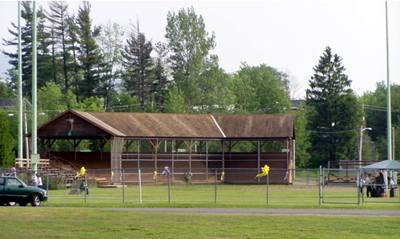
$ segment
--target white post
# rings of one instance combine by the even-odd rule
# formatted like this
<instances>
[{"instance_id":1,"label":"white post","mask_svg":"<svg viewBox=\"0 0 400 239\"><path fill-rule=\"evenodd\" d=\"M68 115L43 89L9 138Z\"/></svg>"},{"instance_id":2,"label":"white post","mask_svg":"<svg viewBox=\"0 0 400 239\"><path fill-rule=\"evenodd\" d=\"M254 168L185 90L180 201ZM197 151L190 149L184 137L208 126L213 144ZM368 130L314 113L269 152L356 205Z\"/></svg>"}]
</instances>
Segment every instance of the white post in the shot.
<instances>
[{"instance_id":1,"label":"white post","mask_svg":"<svg viewBox=\"0 0 400 239\"><path fill-rule=\"evenodd\" d=\"M292 149L293 153L292 152L293 162L292 160L293 166L292 165L293 170L293 179L295 179L296 175L296 141L294 138L292 141L292 147L293 147Z\"/></svg>"},{"instance_id":2,"label":"white post","mask_svg":"<svg viewBox=\"0 0 400 239\"><path fill-rule=\"evenodd\" d=\"M360 138L359 142L360 140L359 145L359 168L361 168L362 160L362 155L363 139L363 129L364 128L360 127Z\"/></svg>"},{"instance_id":3,"label":"white post","mask_svg":"<svg viewBox=\"0 0 400 239\"><path fill-rule=\"evenodd\" d=\"M140 167L138 170L139 189L139 201L141 205L143 202L142 187L141 171Z\"/></svg>"}]
</instances>

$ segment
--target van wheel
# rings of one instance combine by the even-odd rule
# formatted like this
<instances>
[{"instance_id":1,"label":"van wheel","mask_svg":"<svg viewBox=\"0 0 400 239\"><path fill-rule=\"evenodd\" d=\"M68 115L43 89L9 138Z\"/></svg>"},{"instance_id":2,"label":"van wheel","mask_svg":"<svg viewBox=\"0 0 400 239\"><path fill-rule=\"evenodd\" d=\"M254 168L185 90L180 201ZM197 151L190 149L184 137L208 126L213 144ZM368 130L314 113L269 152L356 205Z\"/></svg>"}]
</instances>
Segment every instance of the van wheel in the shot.
<instances>
[{"instance_id":1,"label":"van wheel","mask_svg":"<svg viewBox=\"0 0 400 239\"><path fill-rule=\"evenodd\" d=\"M34 194L31 199L31 204L33 207L40 206L41 201L40 200L39 196L36 194Z\"/></svg>"},{"instance_id":2,"label":"van wheel","mask_svg":"<svg viewBox=\"0 0 400 239\"><path fill-rule=\"evenodd\" d=\"M7 206L15 206L17 204L14 202L7 202Z\"/></svg>"}]
</instances>

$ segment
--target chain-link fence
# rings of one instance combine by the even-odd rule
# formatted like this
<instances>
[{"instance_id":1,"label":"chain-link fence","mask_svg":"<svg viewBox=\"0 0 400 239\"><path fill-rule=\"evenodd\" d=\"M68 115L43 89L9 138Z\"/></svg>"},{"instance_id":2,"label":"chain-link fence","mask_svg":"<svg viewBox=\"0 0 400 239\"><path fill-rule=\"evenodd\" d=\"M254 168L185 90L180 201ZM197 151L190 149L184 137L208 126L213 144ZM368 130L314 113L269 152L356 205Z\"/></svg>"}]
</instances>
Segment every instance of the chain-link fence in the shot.
<instances>
[{"instance_id":1,"label":"chain-link fence","mask_svg":"<svg viewBox=\"0 0 400 239\"><path fill-rule=\"evenodd\" d=\"M219 169L192 169L192 172L176 169L172 171L168 168L163 168L156 171L152 168L128 168L120 170L118 183L113 182L115 171L108 169L88 169L85 177L77 177L78 172L66 172L58 170L39 170L38 174L42 179L43 187L49 191L48 205L61 206L135 206L146 205L211 206L215 205L220 206L228 205L233 206L258 207L267 205L289 207L311 207L326 203L356 204L362 202L367 202L383 201L376 198L363 198L357 186L357 171L334 170L304 169L297 169L292 172L285 169L271 169L267 177L255 178L260 169L249 168ZM28 170L17 170L16 175L27 184L31 184L32 173ZM386 202L399 202L399 197L385 198ZM0 174L10 174L10 169L0 169Z\"/></svg>"},{"instance_id":2,"label":"chain-link fence","mask_svg":"<svg viewBox=\"0 0 400 239\"><path fill-rule=\"evenodd\" d=\"M397 176L394 182L390 177L384 178L382 172L364 172L359 168L346 168L342 169L334 168L322 168L321 166L319 174L319 201L320 205L325 204L355 204L359 205L367 203L400 203L398 192L398 187Z\"/></svg>"}]
</instances>

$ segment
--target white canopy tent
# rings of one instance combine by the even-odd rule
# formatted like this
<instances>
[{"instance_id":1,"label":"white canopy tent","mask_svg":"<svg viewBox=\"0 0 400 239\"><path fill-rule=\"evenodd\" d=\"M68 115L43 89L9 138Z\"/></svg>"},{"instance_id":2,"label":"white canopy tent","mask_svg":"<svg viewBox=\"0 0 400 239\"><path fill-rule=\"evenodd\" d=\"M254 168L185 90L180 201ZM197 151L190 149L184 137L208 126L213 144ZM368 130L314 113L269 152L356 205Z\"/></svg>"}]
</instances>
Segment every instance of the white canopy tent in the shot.
<instances>
[{"instance_id":1,"label":"white canopy tent","mask_svg":"<svg viewBox=\"0 0 400 239\"><path fill-rule=\"evenodd\" d=\"M388 189L388 183L389 185L388 178L388 171L396 171L389 175L391 175L394 185L397 189L397 173L395 172L400 172L400 162L393 160L386 160L366 166L362 167L362 171L373 171L382 170L384 175L384 177L385 191L387 195Z\"/></svg>"},{"instance_id":2,"label":"white canopy tent","mask_svg":"<svg viewBox=\"0 0 400 239\"><path fill-rule=\"evenodd\" d=\"M386 160L366 166L362 167L363 171L376 170L385 170L400 171L400 162L393 160Z\"/></svg>"}]
</instances>

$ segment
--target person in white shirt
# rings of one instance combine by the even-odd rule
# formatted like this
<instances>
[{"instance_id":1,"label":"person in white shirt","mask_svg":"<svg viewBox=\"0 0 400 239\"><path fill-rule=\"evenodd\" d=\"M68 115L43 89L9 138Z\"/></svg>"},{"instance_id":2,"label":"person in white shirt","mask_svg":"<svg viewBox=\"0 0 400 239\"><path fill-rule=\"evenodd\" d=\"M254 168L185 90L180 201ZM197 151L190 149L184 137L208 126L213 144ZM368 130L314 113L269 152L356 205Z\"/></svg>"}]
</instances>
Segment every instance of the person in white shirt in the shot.
<instances>
[{"instance_id":1,"label":"person in white shirt","mask_svg":"<svg viewBox=\"0 0 400 239\"><path fill-rule=\"evenodd\" d=\"M37 185L39 188L43 188L43 184L42 179L40 175L36 174L37 180Z\"/></svg>"}]
</instances>

